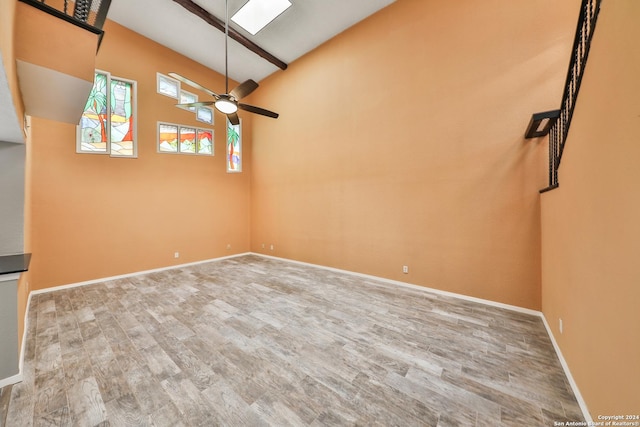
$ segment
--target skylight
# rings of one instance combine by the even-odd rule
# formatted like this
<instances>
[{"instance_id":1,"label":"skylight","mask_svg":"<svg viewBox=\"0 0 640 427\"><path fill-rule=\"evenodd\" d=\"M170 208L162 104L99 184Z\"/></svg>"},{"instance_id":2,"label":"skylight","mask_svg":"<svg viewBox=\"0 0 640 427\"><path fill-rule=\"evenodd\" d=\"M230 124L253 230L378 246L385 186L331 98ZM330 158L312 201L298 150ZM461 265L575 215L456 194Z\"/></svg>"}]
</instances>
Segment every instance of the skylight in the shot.
<instances>
[{"instance_id":1,"label":"skylight","mask_svg":"<svg viewBox=\"0 0 640 427\"><path fill-rule=\"evenodd\" d=\"M290 0L250 0L230 19L253 35L257 34L258 32L291 6Z\"/></svg>"}]
</instances>

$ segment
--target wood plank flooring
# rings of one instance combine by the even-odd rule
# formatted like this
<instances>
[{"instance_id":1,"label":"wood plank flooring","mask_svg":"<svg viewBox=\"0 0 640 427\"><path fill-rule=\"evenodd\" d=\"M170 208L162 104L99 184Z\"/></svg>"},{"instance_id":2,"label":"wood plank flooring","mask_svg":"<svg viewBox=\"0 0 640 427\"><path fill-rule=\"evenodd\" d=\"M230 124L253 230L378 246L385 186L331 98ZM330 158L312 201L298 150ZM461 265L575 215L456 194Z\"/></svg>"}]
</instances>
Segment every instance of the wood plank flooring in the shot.
<instances>
[{"instance_id":1,"label":"wood plank flooring","mask_svg":"<svg viewBox=\"0 0 640 427\"><path fill-rule=\"evenodd\" d=\"M33 296L30 307L23 382L13 386L6 416L8 426L277 426L364 425L409 426L552 426L554 421L585 421L540 319L533 316L340 273L256 256L244 256L236 258Z\"/></svg>"}]
</instances>

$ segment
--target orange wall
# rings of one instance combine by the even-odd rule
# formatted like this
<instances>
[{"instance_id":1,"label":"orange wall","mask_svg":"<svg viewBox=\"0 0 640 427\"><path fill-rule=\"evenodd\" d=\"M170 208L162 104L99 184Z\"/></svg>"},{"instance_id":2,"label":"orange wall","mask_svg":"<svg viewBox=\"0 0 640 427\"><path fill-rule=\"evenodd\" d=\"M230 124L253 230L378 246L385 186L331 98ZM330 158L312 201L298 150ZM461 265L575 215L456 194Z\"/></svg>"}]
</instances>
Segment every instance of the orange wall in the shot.
<instances>
[{"instance_id":1,"label":"orange wall","mask_svg":"<svg viewBox=\"0 0 640 427\"><path fill-rule=\"evenodd\" d=\"M560 187L542 196L542 272L543 310L594 420L600 415L637 414L640 410L640 268L638 261L640 251L640 170L637 163L640 158L640 23L640 3L635 0L603 1L582 86L559 173ZM559 330L559 318L563 318L563 334Z\"/></svg>"},{"instance_id":2,"label":"orange wall","mask_svg":"<svg viewBox=\"0 0 640 427\"><path fill-rule=\"evenodd\" d=\"M580 1L554 1L516 2L504 0L471 1L400 0L290 65L288 71L270 76L251 100L281 113L280 120L254 119L251 224L251 250L398 280L534 309L540 309L540 226L538 189L545 185L545 143L524 140L523 135L532 113L558 107ZM409 275L402 274L402 265L409 265Z\"/></svg>"},{"instance_id":3,"label":"orange wall","mask_svg":"<svg viewBox=\"0 0 640 427\"><path fill-rule=\"evenodd\" d=\"M7 63L13 60L14 40L15 16L15 11L17 0L0 0L0 51L3 57L3 60Z\"/></svg>"},{"instance_id":4,"label":"orange wall","mask_svg":"<svg viewBox=\"0 0 640 427\"><path fill-rule=\"evenodd\" d=\"M225 116L215 115L215 157L157 154L157 120L208 128L195 120L194 114L174 107L176 100L156 94L156 73L178 72L214 89L224 87L223 77L202 66L112 22L107 22L102 46L96 60L96 66L117 76L138 81L138 159L111 158L103 155L75 154L75 126L36 118L32 119L31 162L31 239L33 255L31 273L31 289L39 289L249 251L249 193L251 120L245 119L244 174L227 174L225 164ZM205 100L205 94L188 88ZM180 259L173 259L176 251L180 253Z\"/></svg>"}]
</instances>

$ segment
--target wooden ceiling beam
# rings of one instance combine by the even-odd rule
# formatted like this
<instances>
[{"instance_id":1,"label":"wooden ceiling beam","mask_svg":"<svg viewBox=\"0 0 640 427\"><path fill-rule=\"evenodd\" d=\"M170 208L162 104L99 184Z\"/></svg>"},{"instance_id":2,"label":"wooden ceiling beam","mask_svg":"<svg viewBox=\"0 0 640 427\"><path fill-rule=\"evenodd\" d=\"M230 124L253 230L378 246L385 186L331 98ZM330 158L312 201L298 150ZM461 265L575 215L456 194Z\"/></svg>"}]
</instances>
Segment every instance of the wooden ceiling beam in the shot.
<instances>
[{"instance_id":1,"label":"wooden ceiling beam","mask_svg":"<svg viewBox=\"0 0 640 427\"><path fill-rule=\"evenodd\" d=\"M264 59L281 69L286 70L288 65L283 61L263 49L231 27L229 27L229 36L240 44ZM218 18L191 0L172 0L217 29L224 33L225 31L225 25L224 21Z\"/></svg>"}]
</instances>

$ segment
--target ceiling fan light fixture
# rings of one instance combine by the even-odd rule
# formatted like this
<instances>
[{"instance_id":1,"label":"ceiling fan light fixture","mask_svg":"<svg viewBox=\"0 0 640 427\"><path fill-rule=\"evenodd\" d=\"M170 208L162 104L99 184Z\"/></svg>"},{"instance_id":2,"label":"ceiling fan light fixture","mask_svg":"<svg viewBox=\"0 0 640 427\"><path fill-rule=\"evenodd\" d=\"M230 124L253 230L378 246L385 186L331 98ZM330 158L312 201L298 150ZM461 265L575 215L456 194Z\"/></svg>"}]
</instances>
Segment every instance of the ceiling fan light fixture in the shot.
<instances>
[{"instance_id":1,"label":"ceiling fan light fixture","mask_svg":"<svg viewBox=\"0 0 640 427\"><path fill-rule=\"evenodd\" d=\"M237 112L238 108L237 104L234 102L224 97L222 97L217 100L216 100L214 106L215 104L216 109L225 114L232 114L236 112Z\"/></svg>"},{"instance_id":2,"label":"ceiling fan light fixture","mask_svg":"<svg viewBox=\"0 0 640 427\"><path fill-rule=\"evenodd\" d=\"M250 0L234 14L231 19L252 35L256 34L267 25L281 14L293 4L288 0Z\"/></svg>"}]
</instances>

